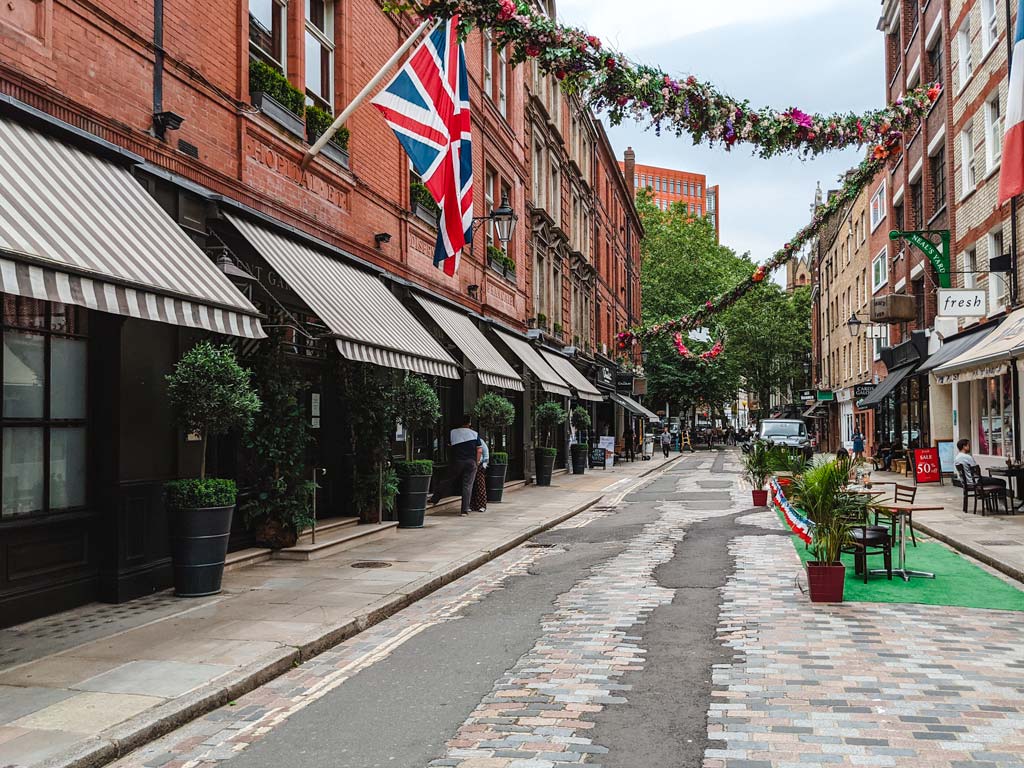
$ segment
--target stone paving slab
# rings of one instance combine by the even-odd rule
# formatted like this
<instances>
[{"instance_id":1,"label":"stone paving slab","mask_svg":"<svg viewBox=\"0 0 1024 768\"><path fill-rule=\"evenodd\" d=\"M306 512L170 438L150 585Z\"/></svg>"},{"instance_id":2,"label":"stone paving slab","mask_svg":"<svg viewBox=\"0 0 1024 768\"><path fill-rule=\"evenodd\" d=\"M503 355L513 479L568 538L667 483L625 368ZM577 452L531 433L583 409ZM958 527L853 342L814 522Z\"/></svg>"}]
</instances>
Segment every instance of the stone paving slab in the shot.
<instances>
[{"instance_id":1,"label":"stone paving slab","mask_svg":"<svg viewBox=\"0 0 1024 768\"><path fill-rule=\"evenodd\" d=\"M738 567L724 591L719 624L719 640L737 654L734 663L717 665L713 672L714 690L707 730L715 746L706 750L704 768L781 768L836 765L925 766L932 768L1022 768L1024 761L1024 618L1017 612L904 604L812 605L802 591L802 567L787 538L739 536L730 548ZM759 516L746 522L782 529L777 520Z\"/></svg>"},{"instance_id":2,"label":"stone paving slab","mask_svg":"<svg viewBox=\"0 0 1024 768\"><path fill-rule=\"evenodd\" d=\"M571 517L666 465L662 457L579 476L560 475L556 488L527 487L485 513L465 518L456 515L432 514L423 530L401 531L386 541L377 541L313 562L272 561L226 573L222 595L194 601L163 597L145 602L136 626L124 610L108 611L110 606L90 606L4 631L0 642L17 644L8 654L0 647L0 686L21 690L21 708L0 721L0 766L40 764L55 768L91 768L105 763L285 673L294 666L355 635L539 533ZM351 568L353 562L383 560L391 567L369 570ZM78 733L73 743L64 738L46 739L46 734ZM35 639L40 638L38 658L30 657Z\"/></svg>"}]
</instances>

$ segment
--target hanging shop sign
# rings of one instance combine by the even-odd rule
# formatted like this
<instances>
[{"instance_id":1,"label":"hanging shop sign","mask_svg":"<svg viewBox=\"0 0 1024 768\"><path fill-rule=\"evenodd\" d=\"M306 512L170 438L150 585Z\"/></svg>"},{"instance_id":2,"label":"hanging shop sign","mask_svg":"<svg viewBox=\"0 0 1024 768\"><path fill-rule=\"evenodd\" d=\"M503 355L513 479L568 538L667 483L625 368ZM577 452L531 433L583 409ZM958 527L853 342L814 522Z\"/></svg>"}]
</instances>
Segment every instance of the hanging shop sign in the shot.
<instances>
[{"instance_id":1,"label":"hanging shop sign","mask_svg":"<svg viewBox=\"0 0 1024 768\"><path fill-rule=\"evenodd\" d=\"M818 390L816 394L816 398L818 402L831 402L835 400L835 393L831 391L823 390Z\"/></svg>"},{"instance_id":2,"label":"hanging shop sign","mask_svg":"<svg viewBox=\"0 0 1024 768\"><path fill-rule=\"evenodd\" d=\"M938 289L937 314L942 317L965 318L987 317L987 295L985 289Z\"/></svg>"},{"instance_id":3,"label":"hanging shop sign","mask_svg":"<svg viewBox=\"0 0 1024 768\"><path fill-rule=\"evenodd\" d=\"M809 389L800 390L800 399L803 401L810 401L815 400L816 397L815 390Z\"/></svg>"},{"instance_id":4,"label":"hanging shop sign","mask_svg":"<svg viewBox=\"0 0 1024 768\"><path fill-rule=\"evenodd\" d=\"M622 372L620 371L616 373L615 384L616 390L619 394L623 394L631 397L633 393L634 377L632 372Z\"/></svg>"},{"instance_id":5,"label":"hanging shop sign","mask_svg":"<svg viewBox=\"0 0 1024 768\"><path fill-rule=\"evenodd\" d=\"M867 383L865 384L858 384L853 387L853 396L855 400L859 400L871 394L878 385L871 383Z\"/></svg>"},{"instance_id":6,"label":"hanging shop sign","mask_svg":"<svg viewBox=\"0 0 1024 768\"><path fill-rule=\"evenodd\" d=\"M904 239L924 253L935 268L939 278L939 286L947 289L951 287L950 258L950 230L932 230L906 231L894 230L889 233L890 240Z\"/></svg>"}]
</instances>

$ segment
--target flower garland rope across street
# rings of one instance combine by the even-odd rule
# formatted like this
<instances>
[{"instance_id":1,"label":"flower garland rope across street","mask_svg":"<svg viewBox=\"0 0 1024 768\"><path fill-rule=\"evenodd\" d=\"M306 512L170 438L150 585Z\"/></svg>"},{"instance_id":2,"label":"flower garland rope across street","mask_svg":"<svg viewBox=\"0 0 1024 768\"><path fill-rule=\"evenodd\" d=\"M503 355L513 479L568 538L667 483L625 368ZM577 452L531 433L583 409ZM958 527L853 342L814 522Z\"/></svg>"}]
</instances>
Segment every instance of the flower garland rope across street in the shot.
<instances>
[{"instance_id":1,"label":"flower garland rope across street","mask_svg":"<svg viewBox=\"0 0 1024 768\"><path fill-rule=\"evenodd\" d=\"M710 363L720 356L724 349L724 342L719 340L708 350L697 355L688 349L684 342L682 333L676 333L673 339L675 347L678 352L684 359L695 360L706 363Z\"/></svg>"}]
</instances>

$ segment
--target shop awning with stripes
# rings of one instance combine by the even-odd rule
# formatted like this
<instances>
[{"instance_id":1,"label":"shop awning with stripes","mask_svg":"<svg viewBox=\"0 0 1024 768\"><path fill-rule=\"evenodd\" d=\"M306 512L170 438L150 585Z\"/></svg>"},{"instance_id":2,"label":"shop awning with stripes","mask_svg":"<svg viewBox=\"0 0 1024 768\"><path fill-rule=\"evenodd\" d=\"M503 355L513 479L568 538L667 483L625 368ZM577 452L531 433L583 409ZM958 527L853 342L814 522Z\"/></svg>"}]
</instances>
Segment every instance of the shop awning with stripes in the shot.
<instances>
[{"instance_id":1,"label":"shop awning with stripes","mask_svg":"<svg viewBox=\"0 0 1024 768\"><path fill-rule=\"evenodd\" d=\"M604 396L575 366L570 360L556 353L541 349L541 355L562 379L566 381L576 392L579 399L599 402L605 400Z\"/></svg>"},{"instance_id":2,"label":"shop awning with stripes","mask_svg":"<svg viewBox=\"0 0 1024 768\"><path fill-rule=\"evenodd\" d=\"M958 356L947 363L936 368L932 372L939 384L950 384L997 376L1009 370L1009 361L1024 354L1024 309L1016 309L1001 324L987 333Z\"/></svg>"},{"instance_id":3,"label":"shop awning with stripes","mask_svg":"<svg viewBox=\"0 0 1024 768\"><path fill-rule=\"evenodd\" d=\"M416 294L415 299L429 316L464 354L475 370L480 382L488 386L516 391L524 391L524 386L518 374L487 339L471 318L467 314Z\"/></svg>"},{"instance_id":4,"label":"shop awning with stripes","mask_svg":"<svg viewBox=\"0 0 1024 768\"><path fill-rule=\"evenodd\" d=\"M227 218L247 241L306 303L335 337L340 354L350 360L452 379L460 378L457 365L443 348L391 292L376 275L343 262L312 246L285 236L241 217L229 214Z\"/></svg>"},{"instance_id":5,"label":"shop awning with stripes","mask_svg":"<svg viewBox=\"0 0 1024 768\"><path fill-rule=\"evenodd\" d=\"M645 417L651 422L660 422L660 417L630 397L616 393L610 393L611 400L637 416Z\"/></svg>"},{"instance_id":6,"label":"shop awning with stripes","mask_svg":"<svg viewBox=\"0 0 1024 768\"><path fill-rule=\"evenodd\" d=\"M144 190L127 169L6 117L0 117L0 292L80 306L99 311L250 338L264 338L257 310Z\"/></svg>"},{"instance_id":7,"label":"shop awning with stripes","mask_svg":"<svg viewBox=\"0 0 1024 768\"><path fill-rule=\"evenodd\" d=\"M536 349L528 342L503 331L496 330L497 334L516 356L538 380L543 391L572 398L572 393L569 386L540 355Z\"/></svg>"}]
</instances>

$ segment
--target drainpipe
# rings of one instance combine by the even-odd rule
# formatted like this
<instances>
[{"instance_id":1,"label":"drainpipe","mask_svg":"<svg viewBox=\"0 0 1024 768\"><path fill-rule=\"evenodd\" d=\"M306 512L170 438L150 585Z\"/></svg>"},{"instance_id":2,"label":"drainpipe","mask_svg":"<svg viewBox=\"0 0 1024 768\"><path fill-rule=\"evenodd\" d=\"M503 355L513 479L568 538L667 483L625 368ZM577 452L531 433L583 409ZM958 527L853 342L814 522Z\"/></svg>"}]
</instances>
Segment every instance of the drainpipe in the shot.
<instances>
[{"instance_id":1,"label":"drainpipe","mask_svg":"<svg viewBox=\"0 0 1024 768\"><path fill-rule=\"evenodd\" d=\"M152 114L155 116L163 112L163 102L164 42L163 37L164 7L163 0L154 0L153 10L154 16L154 22L153 41L155 54L154 59L152 97L153 95L153 105ZM163 128L154 123L154 131L163 141Z\"/></svg>"}]
</instances>

